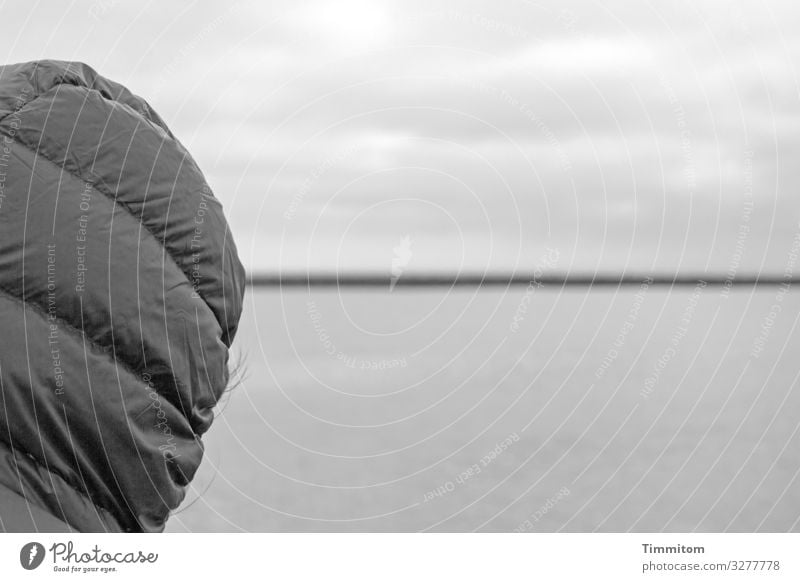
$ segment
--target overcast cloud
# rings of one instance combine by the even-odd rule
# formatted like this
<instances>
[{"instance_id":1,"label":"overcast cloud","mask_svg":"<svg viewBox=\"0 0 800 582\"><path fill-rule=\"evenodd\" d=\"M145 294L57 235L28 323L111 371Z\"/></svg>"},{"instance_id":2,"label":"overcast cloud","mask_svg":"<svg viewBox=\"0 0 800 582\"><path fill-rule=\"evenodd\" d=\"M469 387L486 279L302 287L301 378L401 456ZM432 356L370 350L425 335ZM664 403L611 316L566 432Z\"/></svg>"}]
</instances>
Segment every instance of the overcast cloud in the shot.
<instances>
[{"instance_id":1,"label":"overcast cloud","mask_svg":"<svg viewBox=\"0 0 800 582\"><path fill-rule=\"evenodd\" d=\"M547 248L558 249L563 270L782 271L800 220L800 111L798 75L800 9L792 2L538 2L345 0L338 2L97 2L3 4L2 52L6 63L48 57L83 61L149 100L193 153L227 211L244 260L251 269L390 270L395 246L407 235L412 244L408 270L530 270Z\"/></svg>"}]
</instances>

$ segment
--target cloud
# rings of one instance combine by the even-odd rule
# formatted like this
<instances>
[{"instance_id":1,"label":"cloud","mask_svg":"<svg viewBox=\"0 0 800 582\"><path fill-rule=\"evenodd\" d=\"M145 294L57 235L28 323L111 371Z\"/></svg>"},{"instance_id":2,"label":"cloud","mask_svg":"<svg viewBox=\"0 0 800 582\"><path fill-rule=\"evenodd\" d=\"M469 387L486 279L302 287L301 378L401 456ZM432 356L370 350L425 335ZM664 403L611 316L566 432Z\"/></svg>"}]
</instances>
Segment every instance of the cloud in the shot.
<instances>
[{"instance_id":1,"label":"cloud","mask_svg":"<svg viewBox=\"0 0 800 582\"><path fill-rule=\"evenodd\" d=\"M3 8L7 33L1 45L6 62L48 57L83 60L149 99L192 151L228 210L239 246L262 250L247 254L250 268L386 267L385 251L407 234L414 238L415 268L524 268L545 244L560 247L565 265L588 269L657 268L726 269L737 241L750 181L755 206L741 269L782 269L784 247L798 227L800 171L793 162L798 153L800 41L791 27L800 9L786 1L762 6L744 2L636 3L577 1L547 4L477 0L376 0L211 3L137 5L100 0L91 5L34 7L19 4ZM439 206L444 212L422 212L425 202Z\"/></svg>"}]
</instances>

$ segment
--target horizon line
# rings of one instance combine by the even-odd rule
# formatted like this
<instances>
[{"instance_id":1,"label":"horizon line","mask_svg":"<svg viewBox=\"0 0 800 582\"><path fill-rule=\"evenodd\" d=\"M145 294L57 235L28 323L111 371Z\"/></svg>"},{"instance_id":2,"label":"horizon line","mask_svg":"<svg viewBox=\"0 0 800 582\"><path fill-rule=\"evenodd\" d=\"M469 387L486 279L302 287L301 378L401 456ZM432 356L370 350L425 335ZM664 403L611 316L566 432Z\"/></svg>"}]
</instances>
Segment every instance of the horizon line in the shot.
<instances>
[{"instance_id":1,"label":"horizon line","mask_svg":"<svg viewBox=\"0 0 800 582\"><path fill-rule=\"evenodd\" d=\"M732 277L727 274L717 273L550 273L537 276L509 272L477 273L412 273L395 277L388 274L373 272L319 272L303 273L299 272L281 273L247 273L246 285L250 287L297 287L318 286L371 287L438 287L467 286L472 287L522 285L577 286L590 286L667 285L676 286L697 285L703 282L708 285L790 285L800 280L775 273L760 274L756 273L737 274Z\"/></svg>"}]
</instances>

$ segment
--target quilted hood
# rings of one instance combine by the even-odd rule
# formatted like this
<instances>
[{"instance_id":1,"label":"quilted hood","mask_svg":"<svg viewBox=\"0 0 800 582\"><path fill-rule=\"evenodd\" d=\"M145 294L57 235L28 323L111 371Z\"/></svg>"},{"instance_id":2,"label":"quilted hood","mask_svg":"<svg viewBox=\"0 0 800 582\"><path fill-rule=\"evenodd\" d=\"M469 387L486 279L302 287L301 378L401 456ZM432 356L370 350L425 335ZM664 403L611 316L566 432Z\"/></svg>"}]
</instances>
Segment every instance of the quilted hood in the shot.
<instances>
[{"instance_id":1,"label":"quilted hood","mask_svg":"<svg viewBox=\"0 0 800 582\"><path fill-rule=\"evenodd\" d=\"M192 157L145 101L81 63L40 61L0 67L0 442L0 483L80 531L162 531L170 512L179 506L203 456L202 436L212 423L213 409L228 383L229 350L241 315L245 276L222 208Z\"/></svg>"}]
</instances>

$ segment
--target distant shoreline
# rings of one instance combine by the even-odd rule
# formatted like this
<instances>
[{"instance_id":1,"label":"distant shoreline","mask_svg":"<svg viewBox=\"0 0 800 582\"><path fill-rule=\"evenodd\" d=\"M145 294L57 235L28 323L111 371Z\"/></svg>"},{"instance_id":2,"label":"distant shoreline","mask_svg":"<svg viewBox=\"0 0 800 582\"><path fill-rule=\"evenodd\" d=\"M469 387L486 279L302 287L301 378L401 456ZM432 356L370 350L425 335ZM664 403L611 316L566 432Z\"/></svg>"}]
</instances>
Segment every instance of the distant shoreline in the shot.
<instances>
[{"instance_id":1,"label":"distant shoreline","mask_svg":"<svg viewBox=\"0 0 800 582\"><path fill-rule=\"evenodd\" d=\"M472 287L522 285L537 284L541 286L561 287L578 286L627 286L644 284L666 286L692 286L703 280L709 285L740 286L769 285L791 285L798 280L775 274L745 274L730 278L723 274L688 273L679 275L669 274L549 274L538 276L507 273L429 274L407 274L396 280L395 287ZM247 276L247 285L253 287L299 287L318 286L351 287L389 287L393 280L389 274L357 273L291 273L287 274L255 273Z\"/></svg>"}]
</instances>

